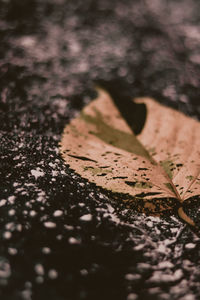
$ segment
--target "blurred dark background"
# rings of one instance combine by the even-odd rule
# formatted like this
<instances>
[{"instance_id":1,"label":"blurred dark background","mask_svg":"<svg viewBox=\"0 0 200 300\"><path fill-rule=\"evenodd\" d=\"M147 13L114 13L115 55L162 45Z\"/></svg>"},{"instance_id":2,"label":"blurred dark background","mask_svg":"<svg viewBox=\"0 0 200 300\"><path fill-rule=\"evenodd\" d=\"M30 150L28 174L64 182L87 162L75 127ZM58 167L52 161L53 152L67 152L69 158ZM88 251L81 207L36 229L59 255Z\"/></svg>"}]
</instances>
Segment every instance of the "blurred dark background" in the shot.
<instances>
[{"instance_id":1,"label":"blurred dark background","mask_svg":"<svg viewBox=\"0 0 200 300\"><path fill-rule=\"evenodd\" d=\"M172 241L183 224L174 216L161 219L142 216L129 211L116 203L111 205L111 197L75 174L65 165L59 155L58 144L64 127L70 119L78 113L82 107L95 97L93 82L100 79L105 81L122 97L150 96L195 118L200 119L200 92L199 88L200 74L200 3L196 0L144 0L140 1L100 0L71 1L63 0L0 0L0 150L1 154L0 177L0 299L4 300L33 299L66 300L77 299L157 299L164 300L171 299L192 300L200 298L199 271L197 267L200 261L199 242L187 228L181 238L168 246L167 241Z\"/></svg>"}]
</instances>

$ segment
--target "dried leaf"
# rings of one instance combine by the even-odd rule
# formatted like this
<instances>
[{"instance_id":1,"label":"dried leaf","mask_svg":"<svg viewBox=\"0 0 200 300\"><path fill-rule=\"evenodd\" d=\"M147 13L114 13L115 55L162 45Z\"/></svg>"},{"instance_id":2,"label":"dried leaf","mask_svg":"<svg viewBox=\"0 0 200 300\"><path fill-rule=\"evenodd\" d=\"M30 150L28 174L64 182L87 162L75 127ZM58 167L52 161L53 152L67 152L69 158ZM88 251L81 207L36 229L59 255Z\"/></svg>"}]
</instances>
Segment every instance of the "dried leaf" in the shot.
<instances>
[{"instance_id":1,"label":"dried leaf","mask_svg":"<svg viewBox=\"0 0 200 300\"><path fill-rule=\"evenodd\" d=\"M180 112L160 104L154 100L149 98L143 98L135 99L135 103L145 103L147 110L147 115L145 124L140 134L136 136L130 128L122 116L108 93L101 89L98 89L99 94L97 99L92 102L84 108L79 117L72 120L66 127L63 134L61 142L61 153L64 159L69 166L83 177L103 188L111 191L115 193L121 193L125 195L124 200L130 203L142 203L140 211L152 213L159 213L172 207L177 200L180 204L189 198L200 195L200 123L192 118L186 116ZM178 211L181 218L191 225L195 225L193 221L186 215L181 206Z\"/></svg>"}]
</instances>

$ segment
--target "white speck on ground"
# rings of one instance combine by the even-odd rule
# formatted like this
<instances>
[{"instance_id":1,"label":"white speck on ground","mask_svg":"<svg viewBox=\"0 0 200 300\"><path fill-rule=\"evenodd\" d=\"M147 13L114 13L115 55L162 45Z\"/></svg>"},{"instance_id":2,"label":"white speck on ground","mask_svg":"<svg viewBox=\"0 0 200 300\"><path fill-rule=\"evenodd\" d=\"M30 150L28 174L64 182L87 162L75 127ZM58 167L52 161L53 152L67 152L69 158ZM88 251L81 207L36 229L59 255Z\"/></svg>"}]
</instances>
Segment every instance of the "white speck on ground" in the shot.
<instances>
[{"instance_id":1,"label":"white speck on ground","mask_svg":"<svg viewBox=\"0 0 200 300\"><path fill-rule=\"evenodd\" d=\"M53 216L55 217L59 217L63 215L63 211L59 210L55 210L57 211L54 211Z\"/></svg>"},{"instance_id":2,"label":"white speck on ground","mask_svg":"<svg viewBox=\"0 0 200 300\"><path fill-rule=\"evenodd\" d=\"M38 284L42 284L44 281L44 277L42 276L38 276L36 277L36 281Z\"/></svg>"},{"instance_id":3,"label":"white speck on ground","mask_svg":"<svg viewBox=\"0 0 200 300\"><path fill-rule=\"evenodd\" d=\"M14 204L14 202L16 197L13 195L14 196L10 196L8 197L8 201L10 204Z\"/></svg>"},{"instance_id":4,"label":"white speck on ground","mask_svg":"<svg viewBox=\"0 0 200 300\"><path fill-rule=\"evenodd\" d=\"M17 249L15 248L10 248L12 247L8 248L8 253L11 255L16 255L17 253Z\"/></svg>"},{"instance_id":5,"label":"white speck on ground","mask_svg":"<svg viewBox=\"0 0 200 300\"><path fill-rule=\"evenodd\" d=\"M11 268L9 263L7 262L9 261L3 260L0 258L0 279L3 278L1 279L6 279L10 277L11 273Z\"/></svg>"},{"instance_id":6,"label":"white speck on ground","mask_svg":"<svg viewBox=\"0 0 200 300\"><path fill-rule=\"evenodd\" d=\"M56 164L55 164L51 162L49 164L50 167L55 168L56 168Z\"/></svg>"},{"instance_id":7,"label":"white speck on ground","mask_svg":"<svg viewBox=\"0 0 200 300\"><path fill-rule=\"evenodd\" d=\"M22 293L22 299L25 300L32 300L32 291L29 289L25 290L23 290Z\"/></svg>"},{"instance_id":8,"label":"white speck on ground","mask_svg":"<svg viewBox=\"0 0 200 300\"><path fill-rule=\"evenodd\" d=\"M183 271L180 269L176 270L173 274L172 272L168 273L164 273L161 271L156 271L154 272L152 277L147 281L149 282L153 282L157 283L166 282L175 282L179 280L183 277Z\"/></svg>"},{"instance_id":9,"label":"white speck on ground","mask_svg":"<svg viewBox=\"0 0 200 300\"><path fill-rule=\"evenodd\" d=\"M52 170L52 176L55 177L60 173L57 171Z\"/></svg>"},{"instance_id":10,"label":"white speck on ground","mask_svg":"<svg viewBox=\"0 0 200 300\"><path fill-rule=\"evenodd\" d=\"M37 212L33 210L31 210L29 214L32 218L33 217L37 215Z\"/></svg>"},{"instance_id":11,"label":"white speck on ground","mask_svg":"<svg viewBox=\"0 0 200 300\"><path fill-rule=\"evenodd\" d=\"M133 248L135 251L139 251L143 249L145 246L145 244L140 244L138 245Z\"/></svg>"},{"instance_id":12,"label":"white speck on ground","mask_svg":"<svg viewBox=\"0 0 200 300\"><path fill-rule=\"evenodd\" d=\"M152 228L153 226L153 222L152 221L148 221L147 224L148 227Z\"/></svg>"},{"instance_id":13,"label":"white speck on ground","mask_svg":"<svg viewBox=\"0 0 200 300\"><path fill-rule=\"evenodd\" d=\"M15 215L16 211L13 209L12 209L8 211L8 215L11 216Z\"/></svg>"},{"instance_id":14,"label":"white speck on ground","mask_svg":"<svg viewBox=\"0 0 200 300\"><path fill-rule=\"evenodd\" d=\"M189 250L192 249L193 249L197 246L193 243L189 243L185 245L185 248Z\"/></svg>"},{"instance_id":15,"label":"white speck on ground","mask_svg":"<svg viewBox=\"0 0 200 300\"><path fill-rule=\"evenodd\" d=\"M165 248L167 247L163 244L160 244L157 249L157 251L161 253L166 254L166 251L169 252L172 250L169 248Z\"/></svg>"},{"instance_id":16,"label":"white speck on ground","mask_svg":"<svg viewBox=\"0 0 200 300\"><path fill-rule=\"evenodd\" d=\"M44 226L47 228L55 228L56 227L56 223L48 221L49 222L44 222Z\"/></svg>"},{"instance_id":17,"label":"white speck on ground","mask_svg":"<svg viewBox=\"0 0 200 300\"><path fill-rule=\"evenodd\" d=\"M48 247L44 247L43 246L42 251L44 254L48 254L51 253L51 249Z\"/></svg>"},{"instance_id":18,"label":"white speck on ground","mask_svg":"<svg viewBox=\"0 0 200 300\"><path fill-rule=\"evenodd\" d=\"M127 300L137 300L138 298L138 297L135 293L131 293L127 296Z\"/></svg>"},{"instance_id":19,"label":"white speck on ground","mask_svg":"<svg viewBox=\"0 0 200 300\"><path fill-rule=\"evenodd\" d=\"M36 273L41 276L43 276L45 272L44 273L44 268L42 264L36 264L34 268Z\"/></svg>"},{"instance_id":20,"label":"white speck on ground","mask_svg":"<svg viewBox=\"0 0 200 300\"><path fill-rule=\"evenodd\" d=\"M80 244L80 240L77 239L73 237L70 237L68 240L70 244Z\"/></svg>"},{"instance_id":21,"label":"white speck on ground","mask_svg":"<svg viewBox=\"0 0 200 300\"><path fill-rule=\"evenodd\" d=\"M87 214L80 217L81 222L82 221L91 221L92 219L92 215L91 214Z\"/></svg>"},{"instance_id":22,"label":"white speck on ground","mask_svg":"<svg viewBox=\"0 0 200 300\"><path fill-rule=\"evenodd\" d=\"M73 226L69 225L64 225L64 228L69 231L71 231L75 228Z\"/></svg>"},{"instance_id":23,"label":"white speck on ground","mask_svg":"<svg viewBox=\"0 0 200 300\"><path fill-rule=\"evenodd\" d=\"M84 276L88 275L88 271L85 269L81 269L80 272L81 275Z\"/></svg>"},{"instance_id":24,"label":"white speck on ground","mask_svg":"<svg viewBox=\"0 0 200 300\"><path fill-rule=\"evenodd\" d=\"M32 37L28 36L26 36L22 38L19 40L19 42L22 46L26 48L30 48L34 47L34 46L36 43L36 39Z\"/></svg>"},{"instance_id":25,"label":"white speck on ground","mask_svg":"<svg viewBox=\"0 0 200 300\"><path fill-rule=\"evenodd\" d=\"M164 261L160 262L157 266L158 269L162 269L169 268L169 269L174 267L174 265L169 261Z\"/></svg>"},{"instance_id":26,"label":"white speck on ground","mask_svg":"<svg viewBox=\"0 0 200 300\"><path fill-rule=\"evenodd\" d=\"M10 239L12 235L12 233L8 231L5 231L3 234L4 239Z\"/></svg>"},{"instance_id":27,"label":"white speck on ground","mask_svg":"<svg viewBox=\"0 0 200 300\"><path fill-rule=\"evenodd\" d=\"M0 201L0 207L4 206L7 202L7 200L3 199L1 200Z\"/></svg>"},{"instance_id":28,"label":"white speck on ground","mask_svg":"<svg viewBox=\"0 0 200 300\"><path fill-rule=\"evenodd\" d=\"M31 170L31 174L35 177L36 180L40 177L44 176L46 174L39 168L36 169L34 170L35 169Z\"/></svg>"},{"instance_id":29,"label":"white speck on ground","mask_svg":"<svg viewBox=\"0 0 200 300\"><path fill-rule=\"evenodd\" d=\"M152 268L153 267L149 264L145 263L138 263L137 266L138 269L141 270L147 270Z\"/></svg>"},{"instance_id":30,"label":"white speck on ground","mask_svg":"<svg viewBox=\"0 0 200 300\"><path fill-rule=\"evenodd\" d=\"M63 236L60 234L56 236L56 239L60 241L61 240L63 239Z\"/></svg>"},{"instance_id":31,"label":"white speck on ground","mask_svg":"<svg viewBox=\"0 0 200 300\"><path fill-rule=\"evenodd\" d=\"M51 280L52 278L52 280L57 278L58 277L58 273L55 269L51 269L50 271L49 269L48 276Z\"/></svg>"},{"instance_id":32,"label":"white speck on ground","mask_svg":"<svg viewBox=\"0 0 200 300\"><path fill-rule=\"evenodd\" d=\"M132 281L137 280L141 278L141 275L139 274L133 274L129 273L131 274L126 274L125 277L126 280L128 280Z\"/></svg>"}]
</instances>

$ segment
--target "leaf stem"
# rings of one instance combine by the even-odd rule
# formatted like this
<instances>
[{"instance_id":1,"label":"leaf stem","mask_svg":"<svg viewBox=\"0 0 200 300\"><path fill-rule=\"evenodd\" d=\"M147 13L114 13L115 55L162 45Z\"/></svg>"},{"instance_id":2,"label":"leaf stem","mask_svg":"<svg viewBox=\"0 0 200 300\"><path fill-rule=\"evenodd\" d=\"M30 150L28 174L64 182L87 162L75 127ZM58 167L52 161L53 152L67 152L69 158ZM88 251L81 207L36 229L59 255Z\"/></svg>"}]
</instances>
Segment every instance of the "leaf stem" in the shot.
<instances>
[{"instance_id":1,"label":"leaf stem","mask_svg":"<svg viewBox=\"0 0 200 300\"><path fill-rule=\"evenodd\" d=\"M178 209L178 214L181 219L186 223L191 226L196 227L196 225L192 219L185 213L182 206Z\"/></svg>"}]
</instances>

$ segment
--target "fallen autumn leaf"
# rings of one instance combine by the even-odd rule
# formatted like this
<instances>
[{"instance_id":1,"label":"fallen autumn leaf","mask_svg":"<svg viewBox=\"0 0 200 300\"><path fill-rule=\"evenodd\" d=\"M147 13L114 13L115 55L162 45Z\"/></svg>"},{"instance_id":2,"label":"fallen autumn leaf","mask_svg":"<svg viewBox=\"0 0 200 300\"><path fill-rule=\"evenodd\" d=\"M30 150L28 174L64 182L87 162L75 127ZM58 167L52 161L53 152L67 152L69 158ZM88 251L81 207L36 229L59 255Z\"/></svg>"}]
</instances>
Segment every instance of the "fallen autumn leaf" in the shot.
<instances>
[{"instance_id":1,"label":"fallen autumn leaf","mask_svg":"<svg viewBox=\"0 0 200 300\"><path fill-rule=\"evenodd\" d=\"M200 138L199 134L200 130L200 123L197 121L171 108L163 106L154 100L149 98L140 98L133 101L138 104L143 103L146 105L147 115L145 123L143 128L139 134L135 135L128 125L112 99L105 90L98 88L98 97L83 109L79 117L75 118L65 127L61 142L60 149L62 156L71 169L90 181L101 187L114 193L124 194L124 201L130 204L136 202L139 211L147 213L160 213L173 207L175 203L179 203L178 213L181 218L190 225L195 226L194 221L185 214L182 205L184 201L196 196L200 195Z\"/></svg>"}]
</instances>

